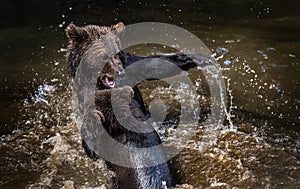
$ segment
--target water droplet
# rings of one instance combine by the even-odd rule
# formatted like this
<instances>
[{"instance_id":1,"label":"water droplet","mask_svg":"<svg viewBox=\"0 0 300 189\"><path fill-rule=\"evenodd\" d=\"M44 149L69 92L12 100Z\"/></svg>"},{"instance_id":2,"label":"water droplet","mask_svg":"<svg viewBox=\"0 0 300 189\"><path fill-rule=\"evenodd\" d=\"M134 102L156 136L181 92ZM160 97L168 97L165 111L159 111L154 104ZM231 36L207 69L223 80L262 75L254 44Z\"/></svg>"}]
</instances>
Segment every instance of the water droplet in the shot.
<instances>
[{"instance_id":1,"label":"water droplet","mask_svg":"<svg viewBox=\"0 0 300 189\"><path fill-rule=\"evenodd\" d=\"M276 49L272 47L268 47L267 50L270 51L275 51Z\"/></svg>"},{"instance_id":2,"label":"water droplet","mask_svg":"<svg viewBox=\"0 0 300 189\"><path fill-rule=\"evenodd\" d=\"M226 40L225 43L234 43L236 41L232 40Z\"/></svg>"},{"instance_id":3,"label":"water droplet","mask_svg":"<svg viewBox=\"0 0 300 189\"><path fill-rule=\"evenodd\" d=\"M227 65L231 64L231 61L230 60L226 60L225 59L224 64Z\"/></svg>"},{"instance_id":4,"label":"water droplet","mask_svg":"<svg viewBox=\"0 0 300 189\"><path fill-rule=\"evenodd\" d=\"M59 23L59 26L60 28L64 26L65 22L64 20L60 25Z\"/></svg>"},{"instance_id":5,"label":"water droplet","mask_svg":"<svg viewBox=\"0 0 300 189\"><path fill-rule=\"evenodd\" d=\"M60 48L59 51L62 52L66 52L68 50L65 48Z\"/></svg>"},{"instance_id":6,"label":"water droplet","mask_svg":"<svg viewBox=\"0 0 300 189\"><path fill-rule=\"evenodd\" d=\"M289 57L294 58L296 58L296 55L292 54L289 54Z\"/></svg>"},{"instance_id":7,"label":"water droplet","mask_svg":"<svg viewBox=\"0 0 300 189\"><path fill-rule=\"evenodd\" d=\"M216 49L216 52L221 54L224 55L227 53L228 53L228 49L226 48L220 47Z\"/></svg>"},{"instance_id":8,"label":"water droplet","mask_svg":"<svg viewBox=\"0 0 300 189\"><path fill-rule=\"evenodd\" d=\"M282 90L278 87L280 86L274 86L274 90L275 88L276 92L280 93L279 92Z\"/></svg>"}]
</instances>

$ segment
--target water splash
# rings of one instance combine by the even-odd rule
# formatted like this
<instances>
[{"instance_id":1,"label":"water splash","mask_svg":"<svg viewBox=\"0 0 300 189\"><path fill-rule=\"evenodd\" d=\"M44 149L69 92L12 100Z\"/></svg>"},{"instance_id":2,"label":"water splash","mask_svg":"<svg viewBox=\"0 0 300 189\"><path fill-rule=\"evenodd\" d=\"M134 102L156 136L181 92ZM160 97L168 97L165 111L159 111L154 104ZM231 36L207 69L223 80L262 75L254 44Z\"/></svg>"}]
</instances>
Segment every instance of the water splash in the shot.
<instances>
[{"instance_id":1,"label":"water splash","mask_svg":"<svg viewBox=\"0 0 300 189\"><path fill-rule=\"evenodd\" d=\"M50 105L47 99L48 98L52 96L53 96L53 92L58 88L56 87L51 85L45 84L39 85L37 91L33 93L30 97L33 102L36 103L43 103L49 106ZM27 104L28 104L28 100L25 100L24 103Z\"/></svg>"}]
</instances>

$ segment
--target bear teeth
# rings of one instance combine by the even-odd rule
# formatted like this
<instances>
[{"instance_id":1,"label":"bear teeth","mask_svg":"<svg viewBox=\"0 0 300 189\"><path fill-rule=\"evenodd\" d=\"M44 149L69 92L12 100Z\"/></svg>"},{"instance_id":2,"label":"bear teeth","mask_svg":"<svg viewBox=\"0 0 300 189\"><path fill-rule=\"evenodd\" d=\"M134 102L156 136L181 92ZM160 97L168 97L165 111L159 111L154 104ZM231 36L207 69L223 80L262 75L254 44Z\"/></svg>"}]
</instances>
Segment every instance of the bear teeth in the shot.
<instances>
[{"instance_id":1,"label":"bear teeth","mask_svg":"<svg viewBox=\"0 0 300 189\"><path fill-rule=\"evenodd\" d=\"M110 78L106 76L105 79L106 84L110 87L113 88L115 86L115 82L114 79Z\"/></svg>"}]
</instances>

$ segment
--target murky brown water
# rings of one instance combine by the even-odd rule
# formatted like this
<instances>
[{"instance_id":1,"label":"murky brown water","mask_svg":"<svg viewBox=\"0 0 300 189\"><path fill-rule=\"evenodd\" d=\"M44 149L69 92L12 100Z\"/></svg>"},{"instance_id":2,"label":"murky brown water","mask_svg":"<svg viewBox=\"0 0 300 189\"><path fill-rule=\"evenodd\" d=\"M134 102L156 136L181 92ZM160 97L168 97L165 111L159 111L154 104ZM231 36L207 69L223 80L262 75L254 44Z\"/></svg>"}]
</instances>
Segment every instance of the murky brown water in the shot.
<instances>
[{"instance_id":1,"label":"murky brown water","mask_svg":"<svg viewBox=\"0 0 300 189\"><path fill-rule=\"evenodd\" d=\"M204 86L199 86L198 91L201 98L202 121L196 126L177 128L171 126L176 123L180 103L172 98L172 93L161 89L158 82L145 82L140 86L147 105L153 96L160 96L167 101L170 112L168 116L170 123L164 128L158 129L162 139L172 145L186 145L183 151L172 161L177 173L180 188L300 188L300 138L299 130L300 116L299 111L300 91L299 82L300 16L298 12L299 2L289 1L282 3L266 1L227 1L188 1L182 2L172 1L144 3L123 1L67 3L57 2L42 4L38 2L4 2L1 7L0 44L0 135L0 188L52 188L93 187L112 188L110 179L114 175L107 168L102 160L94 162L85 155L81 147L80 133L73 119L70 88L67 79L64 56L67 42L64 35L66 24L73 21L78 24L90 23L111 24L119 20L129 24L137 22L152 21L171 23L190 31L201 39L215 55L222 68L229 94L228 108L231 112L234 127L229 128L226 120L215 142L205 151L201 150L202 140L209 138L215 133L204 132L207 126L204 117L209 111L209 94ZM157 46L140 46L129 50L140 55L148 55L153 53L170 52ZM172 135L176 130L191 136L188 144L182 144L180 137ZM196 69L191 69L188 74L194 82L202 75ZM137 12L136 6L145 11Z\"/></svg>"}]
</instances>

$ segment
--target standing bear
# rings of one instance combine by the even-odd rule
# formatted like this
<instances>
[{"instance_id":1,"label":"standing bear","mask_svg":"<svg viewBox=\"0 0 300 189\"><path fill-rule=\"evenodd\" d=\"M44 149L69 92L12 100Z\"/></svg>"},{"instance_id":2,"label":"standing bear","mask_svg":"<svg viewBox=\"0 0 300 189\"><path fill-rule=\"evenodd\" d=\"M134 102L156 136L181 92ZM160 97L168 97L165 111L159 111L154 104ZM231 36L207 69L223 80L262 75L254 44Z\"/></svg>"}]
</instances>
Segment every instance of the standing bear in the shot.
<instances>
[{"instance_id":1,"label":"standing bear","mask_svg":"<svg viewBox=\"0 0 300 189\"><path fill-rule=\"evenodd\" d=\"M135 56L120 49L120 41L119 36L124 29L125 25L121 22L117 24L109 27L103 26L90 25L83 27L78 27L73 24L69 25L66 30L66 34L70 42L67 53L67 61L68 71L73 88L77 96L79 113L82 119L81 130L83 146L88 156L94 159L104 158L109 167L116 173L116 188L125 189L133 189L137 188L146 189L156 189L170 187L175 184L174 179L171 173L165 150L157 133L147 122L149 116L140 93L137 87L122 86L118 84L126 74L123 70L136 62L142 60L142 64L139 68L147 67L148 71L153 65L154 70L160 74L167 77L180 74L182 70L187 70L192 67L209 65L215 63L214 59L208 56L199 54L183 54L161 55L142 57ZM171 69L163 64L159 63L159 69L157 69L157 64L151 64L152 59L171 62L177 67L181 67L180 71ZM147 74L147 71L140 70L142 74Z\"/></svg>"},{"instance_id":2,"label":"standing bear","mask_svg":"<svg viewBox=\"0 0 300 189\"><path fill-rule=\"evenodd\" d=\"M126 53L120 51L120 44L118 36L124 28L124 23L119 23L110 27L102 27L93 25L89 25L84 27L78 27L73 24L69 25L65 31L70 43L67 55L68 72L72 81L74 90L78 98L78 103L79 111L82 117L82 124L81 129L83 140L83 145L88 155L95 159L103 156L109 166L116 174L116 188L134 188L155 189L172 186L173 182L171 173L167 159L159 137L155 130L151 126L144 124L147 119L145 115L145 107L138 91L134 92L130 86L116 87L116 83L121 74L123 74L123 62L120 61L130 58ZM126 127L120 123L116 116L113 108L113 104L117 105L118 112L122 112L122 116L126 121ZM138 149L146 149L151 148L155 149L150 152L146 152ZM134 119L126 119L131 117L132 115ZM112 102L112 98L117 100Z\"/></svg>"}]
</instances>

